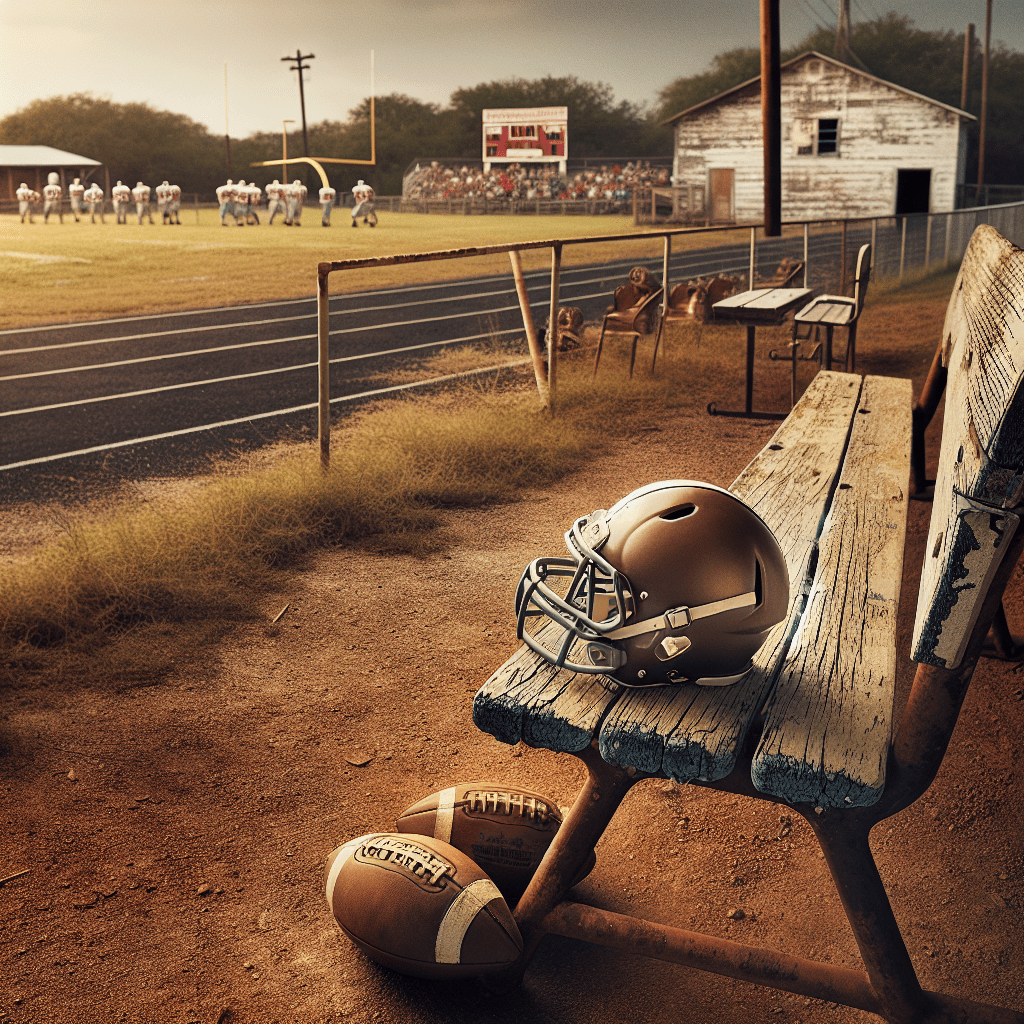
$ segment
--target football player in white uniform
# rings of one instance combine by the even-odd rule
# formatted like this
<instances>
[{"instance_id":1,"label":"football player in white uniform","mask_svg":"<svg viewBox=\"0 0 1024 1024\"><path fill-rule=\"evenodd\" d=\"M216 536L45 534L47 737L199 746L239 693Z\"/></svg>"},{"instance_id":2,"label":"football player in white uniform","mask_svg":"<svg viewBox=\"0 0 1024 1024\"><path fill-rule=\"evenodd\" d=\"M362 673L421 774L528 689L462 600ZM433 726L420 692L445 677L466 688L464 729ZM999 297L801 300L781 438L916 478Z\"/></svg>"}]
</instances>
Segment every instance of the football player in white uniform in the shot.
<instances>
[{"instance_id":1,"label":"football player in white uniform","mask_svg":"<svg viewBox=\"0 0 1024 1024\"><path fill-rule=\"evenodd\" d=\"M353 199L354 203L351 213L353 227L358 227L357 221L359 217L363 217L363 222L374 228L378 224L374 204L374 190L361 179L353 189Z\"/></svg>"},{"instance_id":2,"label":"football player in white uniform","mask_svg":"<svg viewBox=\"0 0 1024 1024\"><path fill-rule=\"evenodd\" d=\"M83 212L82 202L86 187L82 185L79 178L75 178L72 183L68 188L68 193L71 209L76 223L80 221L79 215Z\"/></svg>"},{"instance_id":3,"label":"football player in white uniform","mask_svg":"<svg viewBox=\"0 0 1024 1024\"><path fill-rule=\"evenodd\" d=\"M27 216L29 224L33 223L32 218L32 210L34 190L28 187L27 183L22 182L16 193L19 205L19 211L22 223L24 223Z\"/></svg>"},{"instance_id":4,"label":"football player in white uniform","mask_svg":"<svg viewBox=\"0 0 1024 1024\"><path fill-rule=\"evenodd\" d=\"M286 191L287 207L287 223L296 226L301 226L301 218L304 202L307 195L307 188L299 179L295 179Z\"/></svg>"},{"instance_id":5,"label":"football player in white uniform","mask_svg":"<svg viewBox=\"0 0 1024 1024\"><path fill-rule=\"evenodd\" d=\"M117 224L125 224L127 213L132 196L131 189L119 180L112 190L112 202Z\"/></svg>"},{"instance_id":6,"label":"football player in white uniform","mask_svg":"<svg viewBox=\"0 0 1024 1024\"><path fill-rule=\"evenodd\" d=\"M285 210L284 197L284 188L276 178L267 187L265 191L268 204L268 224L272 224L274 218L278 213L282 213L287 217Z\"/></svg>"},{"instance_id":7,"label":"football player in white uniform","mask_svg":"<svg viewBox=\"0 0 1024 1024\"><path fill-rule=\"evenodd\" d=\"M44 205L44 223L46 223L50 214L55 212L59 217L60 223L63 224L63 217L62 200L63 190L59 182L59 175L55 172L49 172L48 177L48 182L43 191Z\"/></svg>"},{"instance_id":8,"label":"football player in white uniform","mask_svg":"<svg viewBox=\"0 0 1024 1024\"><path fill-rule=\"evenodd\" d=\"M234 194L233 213L235 220L237 226L245 226L247 218L248 196L248 186L243 178L235 185Z\"/></svg>"},{"instance_id":9,"label":"football player in white uniform","mask_svg":"<svg viewBox=\"0 0 1024 1024\"><path fill-rule=\"evenodd\" d=\"M169 186L170 197L168 205L168 223L181 224L179 214L181 199L181 190L179 186L173 184Z\"/></svg>"},{"instance_id":10,"label":"football player in white uniform","mask_svg":"<svg viewBox=\"0 0 1024 1024\"><path fill-rule=\"evenodd\" d=\"M222 226L228 226L226 220L227 216L233 213L235 190L232 179L228 179L226 184L218 187L216 193L219 206L219 213Z\"/></svg>"},{"instance_id":11,"label":"football player in white uniform","mask_svg":"<svg viewBox=\"0 0 1024 1024\"><path fill-rule=\"evenodd\" d=\"M158 212L161 216L163 225L168 223L168 206L170 198L170 189L168 181L165 180L155 188L155 192Z\"/></svg>"},{"instance_id":12,"label":"football player in white uniform","mask_svg":"<svg viewBox=\"0 0 1024 1024\"><path fill-rule=\"evenodd\" d=\"M259 225L258 209L261 201L262 191L255 183L250 183L246 189L246 193L248 201L247 222Z\"/></svg>"},{"instance_id":13,"label":"football player in white uniform","mask_svg":"<svg viewBox=\"0 0 1024 1024\"><path fill-rule=\"evenodd\" d=\"M154 223L150 204L150 197L151 191L150 187L139 181L136 186L131 192L135 204L138 217L138 223L142 225L144 216L148 216L150 225Z\"/></svg>"},{"instance_id":14,"label":"football player in white uniform","mask_svg":"<svg viewBox=\"0 0 1024 1024\"><path fill-rule=\"evenodd\" d=\"M320 189L319 194L319 201L322 211L322 226L326 227L330 227L330 218L331 212L336 196L336 190L328 186Z\"/></svg>"},{"instance_id":15,"label":"football player in white uniform","mask_svg":"<svg viewBox=\"0 0 1024 1024\"><path fill-rule=\"evenodd\" d=\"M101 222L105 224L103 206L104 194L102 189L95 181L85 192L83 196L84 202L88 205L92 223L95 223L97 211L99 214Z\"/></svg>"}]
</instances>

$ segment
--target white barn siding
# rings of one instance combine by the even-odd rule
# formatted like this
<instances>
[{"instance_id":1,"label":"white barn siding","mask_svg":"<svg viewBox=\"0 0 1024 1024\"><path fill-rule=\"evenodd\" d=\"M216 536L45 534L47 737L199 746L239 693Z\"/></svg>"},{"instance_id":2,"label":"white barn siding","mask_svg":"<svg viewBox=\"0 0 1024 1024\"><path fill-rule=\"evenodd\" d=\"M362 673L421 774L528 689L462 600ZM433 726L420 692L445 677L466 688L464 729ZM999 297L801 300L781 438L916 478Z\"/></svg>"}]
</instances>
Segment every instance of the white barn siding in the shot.
<instances>
[{"instance_id":1,"label":"white barn siding","mask_svg":"<svg viewBox=\"0 0 1024 1024\"><path fill-rule=\"evenodd\" d=\"M893 215L896 208L897 170L931 170L930 212L953 210L957 183L963 181L966 117L948 107L916 96L815 54L809 54L782 68L782 215L784 220ZM706 184L711 168L734 168L734 218L739 221L763 220L763 157L759 84L756 80L682 116L675 123L675 173L677 185ZM838 151L834 154L797 154L798 145L809 142L821 117L838 119Z\"/></svg>"}]
</instances>

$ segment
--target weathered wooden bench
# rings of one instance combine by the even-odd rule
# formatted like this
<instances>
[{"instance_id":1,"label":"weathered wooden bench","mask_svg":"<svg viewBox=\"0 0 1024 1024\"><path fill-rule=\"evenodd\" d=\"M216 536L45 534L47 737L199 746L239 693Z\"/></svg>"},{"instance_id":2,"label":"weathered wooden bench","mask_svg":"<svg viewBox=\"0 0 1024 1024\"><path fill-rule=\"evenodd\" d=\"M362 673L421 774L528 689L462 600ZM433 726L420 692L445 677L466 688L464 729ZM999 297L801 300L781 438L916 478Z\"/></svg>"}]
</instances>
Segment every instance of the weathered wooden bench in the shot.
<instances>
[{"instance_id":1,"label":"weathered wooden bench","mask_svg":"<svg viewBox=\"0 0 1024 1024\"><path fill-rule=\"evenodd\" d=\"M788 616L771 634L746 677L732 686L623 689L601 677L557 669L523 646L481 687L474 700L474 723L500 740L574 754L585 763L589 777L515 913L526 944L518 964L487 982L498 989L517 984L545 933L574 938L863 1009L897 1022L1024 1022L1024 1014L922 989L868 844L871 827L913 803L929 787L941 764L983 642L1024 542L1016 527L1024 502L1024 256L991 228L981 227L970 244L950 302L941 343L949 376L943 440L914 638L915 680L899 721L895 707L896 629L909 492L912 387L907 380L822 371L778 430L731 487L773 527L787 559L792 584ZM646 921L565 900L572 882L632 785L653 777L786 804L806 819L820 844L860 950L864 972Z\"/></svg>"}]
</instances>

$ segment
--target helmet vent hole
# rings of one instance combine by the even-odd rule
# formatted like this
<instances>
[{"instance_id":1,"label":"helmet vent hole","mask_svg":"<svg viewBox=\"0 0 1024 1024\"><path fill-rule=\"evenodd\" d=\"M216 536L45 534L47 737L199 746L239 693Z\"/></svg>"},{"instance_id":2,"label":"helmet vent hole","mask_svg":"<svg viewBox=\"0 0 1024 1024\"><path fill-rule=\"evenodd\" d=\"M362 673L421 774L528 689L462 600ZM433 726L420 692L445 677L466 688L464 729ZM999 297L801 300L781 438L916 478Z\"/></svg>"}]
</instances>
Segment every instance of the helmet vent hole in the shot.
<instances>
[{"instance_id":1,"label":"helmet vent hole","mask_svg":"<svg viewBox=\"0 0 1024 1024\"><path fill-rule=\"evenodd\" d=\"M761 563L759 559L755 559L755 578L754 589L756 605L758 607L762 604L764 595L763 590L763 576Z\"/></svg>"},{"instance_id":2,"label":"helmet vent hole","mask_svg":"<svg viewBox=\"0 0 1024 1024\"><path fill-rule=\"evenodd\" d=\"M677 521L685 518L693 514L697 511L697 506L692 503L687 503L678 506L663 513L660 518L666 521Z\"/></svg>"}]
</instances>

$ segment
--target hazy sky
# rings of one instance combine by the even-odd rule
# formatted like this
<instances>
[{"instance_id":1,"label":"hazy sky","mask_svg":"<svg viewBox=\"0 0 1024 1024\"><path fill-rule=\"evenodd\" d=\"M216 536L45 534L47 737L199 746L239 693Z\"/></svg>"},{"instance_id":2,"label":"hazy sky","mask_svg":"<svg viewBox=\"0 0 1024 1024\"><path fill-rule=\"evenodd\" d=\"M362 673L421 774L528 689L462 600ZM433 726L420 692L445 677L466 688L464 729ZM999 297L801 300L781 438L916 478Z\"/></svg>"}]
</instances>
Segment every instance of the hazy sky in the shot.
<instances>
[{"instance_id":1,"label":"hazy sky","mask_svg":"<svg viewBox=\"0 0 1024 1024\"><path fill-rule=\"evenodd\" d=\"M221 135L225 130L225 61L227 65L227 114L231 135L238 137L256 130L280 131L283 118L300 119L297 77L280 58L298 49L316 54L306 81L306 120L341 119L370 92L370 50L375 51L376 95L398 92L444 105L454 89L502 78L570 75L611 84L617 99L653 103L658 90L676 77L705 71L716 52L758 43L758 0L384 0L380 2L332 3L327 0L206 0L161 0L153 6L125 0L61 0L49 3L0 0L0 117L36 99L85 91L117 102L140 101L189 116ZM971 21L984 33L985 0L852 0L854 22L894 10L911 16L920 28L962 31ZM834 26L837 0L782 0L782 44L794 45L817 24ZM994 0L993 39L1024 51L1024 4L1019 0Z\"/></svg>"}]
</instances>

